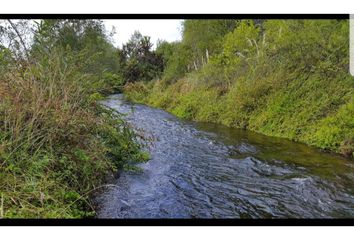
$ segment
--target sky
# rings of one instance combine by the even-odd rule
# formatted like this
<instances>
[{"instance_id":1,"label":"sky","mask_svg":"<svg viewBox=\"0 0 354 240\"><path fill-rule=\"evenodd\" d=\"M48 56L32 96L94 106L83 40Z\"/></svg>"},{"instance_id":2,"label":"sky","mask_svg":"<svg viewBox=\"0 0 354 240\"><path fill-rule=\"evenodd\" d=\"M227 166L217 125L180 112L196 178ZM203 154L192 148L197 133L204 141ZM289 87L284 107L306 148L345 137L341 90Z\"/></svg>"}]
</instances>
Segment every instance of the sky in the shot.
<instances>
[{"instance_id":1,"label":"sky","mask_svg":"<svg viewBox=\"0 0 354 240\"><path fill-rule=\"evenodd\" d=\"M156 47L157 39L165 40L171 42L181 40L181 24L182 20L104 20L105 25L107 30L111 31L113 25L115 27L116 33L113 38L115 46L121 47L123 44L127 42L136 29L143 35L151 36L151 42L155 45L152 47Z\"/></svg>"}]
</instances>

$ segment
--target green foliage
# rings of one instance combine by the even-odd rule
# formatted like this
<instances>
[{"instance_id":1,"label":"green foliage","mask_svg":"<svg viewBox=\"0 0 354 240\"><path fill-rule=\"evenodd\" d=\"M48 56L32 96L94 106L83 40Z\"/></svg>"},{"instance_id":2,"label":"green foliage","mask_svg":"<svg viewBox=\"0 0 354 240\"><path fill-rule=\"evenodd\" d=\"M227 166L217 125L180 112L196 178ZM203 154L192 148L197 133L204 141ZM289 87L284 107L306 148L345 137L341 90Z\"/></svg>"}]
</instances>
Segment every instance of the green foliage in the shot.
<instances>
[{"instance_id":1,"label":"green foliage","mask_svg":"<svg viewBox=\"0 0 354 240\"><path fill-rule=\"evenodd\" d=\"M184 76L188 73L200 68L208 62L209 55L213 55L222 51L222 47L220 45L224 35L228 32L234 29L239 22L235 20L185 20L183 23L183 38L182 42L169 43L165 42L161 42L158 46L156 50L157 53L162 55L164 60L164 70L162 76L162 78L171 83Z\"/></svg>"},{"instance_id":2,"label":"green foliage","mask_svg":"<svg viewBox=\"0 0 354 240\"><path fill-rule=\"evenodd\" d=\"M67 218L94 217L95 211L91 198L93 193L103 188L105 182L117 169L147 160L146 154L140 151L140 145L136 135L118 114L99 105L97 101L102 99L104 93L122 87L123 83L119 73L115 71L115 59L112 63L111 46L108 37L104 35L101 23L97 21L83 21L50 20L42 22L35 34L35 38L28 62L9 61L0 77L0 212L0 218ZM13 60L13 53L3 48L0 61L7 61L8 54Z\"/></svg>"},{"instance_id":3,"label":"green foliage","mask_svg":"<svg viewBox=\"0 0 354 240\"><path fill-rule=\"evenodd\" d=\"M96 20L43 20L38 23L37 29L34 33L34 42L31 48L31 55L37 62L44 61L51 55L60 54L68 60L74 61L79 67L80 72L87 74L91 74L93 80L90 89L107 93L119 91L123 84L123 80L121 74L121 70L122 66L120 61L121 53L119 49L115 49L110 41L109 36L105 29L102 21Z\"/></svg>"},{"instance_id":4,"label":"green foliage","mask_svg":"<svg viewBox=\"0 0 354 240\"><path fill-rule=\"evenodd\" d=\"M163 61L161 56L152 51L152 44L150 41L150 37L146 36L142 36L139 32L135 32L127 43L123 45L122 54L122 64L123 68L122 72L124 79L128 82L142 81L146 81L151 80L159 76L162 71L163 67Z\"/></svg>"},{"instance_id":5,"label":"green foliage","mask_svg":"<svg viewBox=\"0 0 354 240\"><path fill-rule=\"evenodd\" d=\"M164 68L165 67L166 67L174 52L175 47L177 44L176 42L170 43L166 41L163 41L159 40L157 44L156 51L155 49L156 54L162 57L163 61Z\"/></svg>"},{"instance_id":6,"label":"green foliage","mask_svg":"<svg viewBox=\"0 0 354 240\"><path fill-rule=\"evenodd\" d=\"M336 113L332 114L321 120L315 128L313 135L308 135L308 140L326 149L334 151L339 150L343 154L347 156L353 156L354 150L354 118L353 120L354 112L354 101L353 97L347 104L342 105Z\"/></svg>"},{"instance_id":7,"label":"green foliage","mask_svg":"<svg viewBox=\"0 0 354 240\"><path fill-rule=\"evenodd\" d=\"M162 78L163 77L166 81L171 82L173 82L182 77L188 72L191 71L191 67L190 63L191 57L191 53L190 49L187 45L180 43L178 43L173 46L173 53L171 56L168 60L167 65L164 70Z\"/></svg>"},{"instance_id":8,"label":"green foliage","mask_svg":"<svg viewBox=\"0 0 354 240\"><path fill-rule=\"evenodd\" d=\"M13 62L13 61L10 50L0 45L0 73L3 73L5 71L9 64Z\"/></svg>"},{"instance_id":9,"label":"green foliage","mask_svg":"<svg viewBox=\"0 0 354 240\"><path fill-rule=\"evenodd\" d=\"M114 73L110 72L104 72L102 75L102 81L103 86L107 86L105 90L105 91L109 93L114 92L121 91L121 90L125 83L124 82L123 77L119 74Z\"/></svg>"},{"instance_id":10,"label":"green foliage","mask_svg":"<svg viewBox=\"0 0 354 240\"><path fill-rule=\"evenodd\" d=\"M207 49L210 55L220 53L222 49L220 44L225 34L233 30L238 25L238 20L185 20L183 23L183 43L190 48L192 55L192 59L197 62L198 66L201 66L202 62L201 58L205 56Z\"/></svg>"},{"instance_id":11,"label":"green foliage","mask_svg":"<svg viewBox=\"0 0 354 240\"><path fill-rule=\"evenodd\" d=\"M135 102L144 102L144 98L147 94L147 88L144 83L140 82L135 82L137 83L129 83L124 86L124 91L130 92L132 94L129 94L129 99L133 100L133 98Z\"/></svg>"},{"instance_id":12,"label":"green foliage","mask_svg":"<svg viewBox=\"0 0 354 240\"><path fill-rule=\"evenodd\" d=\"M240 22L222 38L207 64L188 74L184 78L171 82L163 79L144 86L140 85L145 91L136 92L133 86L126 90L127 96L134 100L137 96L141 101L167 110L181 117L201 121L215 122L240 128L245 128L271 136L282 137L302 142L328 150L351 156L354 150L353 105L354 86L353 77L349 75L349 28L348 21L342 20L269 20L258 23L248 20ZM204 33L205 26L199 31L197 27L190 27L192 33L188 33L182 43L190 42ZM213 46L212 41L208 41L207 48ZM185 75L186 71L180 71L179 74ZM168 64L164 72L170 68Z\"/></svg>"}]
</instances>

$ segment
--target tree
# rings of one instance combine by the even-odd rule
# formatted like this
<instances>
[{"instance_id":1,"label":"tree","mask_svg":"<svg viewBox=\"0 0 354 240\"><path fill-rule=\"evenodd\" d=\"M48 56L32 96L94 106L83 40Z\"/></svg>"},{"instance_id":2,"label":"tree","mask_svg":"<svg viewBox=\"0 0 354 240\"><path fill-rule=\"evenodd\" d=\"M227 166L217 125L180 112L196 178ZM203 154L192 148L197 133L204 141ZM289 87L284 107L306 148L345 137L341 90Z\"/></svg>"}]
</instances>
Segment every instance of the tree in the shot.
<instances>
[{"instance_id":1,"label":"tree","mask_svg":"<svg viewBox=\"0 0 354 240\"><path fill-rule=\"evenodd\" d=\"M185 74L193 69L193 65L190 64L191 62L192 55L190 47L185 44L178 42L177 43L173 43L168 46L169 47L165 46L164 52L166 64L164 68L163 77L166 81L172 82L185 75ZM162 52L164 50L159 48L156 51Z\"/></svg>"},{"instance_id":2,"label":"tree","mask_svg":"<svg viewBox=\"0 0 354 240\"><path fill-rule=\"evenodd\" d=\"M85 84L89 84L94 91L98 89L102 92L109 92L116 91L123 84L121 75L120 50L113 46L111 37L112 33L107 32L104 25L101 20L95 20L52 19L36 21L32 30L33 39L32 44L29 49L30 57L34 63L48 65L48 59L54 55L60 55L64 65L75 64L75 67L83 74L87 74L91 75L90 82Z\"/></svg>"},{"instance_id":3,"label":"tree","mask_svg":"<svg viewBox=\"0 0 354 240\"><path fill-rule=\"evenodd\" d=\"M229 32L233 31L238 24L240 20L231 20L227 19L225 20L185 20L183 23L183 43L191 49L192 58L193 64L196 68L199 68L207 62L208 55L216 54L221 52L222 48L221 42L224 36Z\"/></svg>"},{"instance_id":4,"label":"tree","mask_svg":"<svg viewBox=\"0 0 354 240\"><path fill-rule=\"evenodd\" d=\"M0 47L1 51L5 51L6 48L6 52L7 57L11 57L19 65L29 60L29 50L31 42L32 30L31 25L29 20L13 20L7 19L9 20L4 20L0 21Z\"/></svg>"},{"instance_id":5,"label":"tree","mask_svg":"<svg viewBox=\"0 0 354 240\"><path fill-rule=\"evenodd\" d=\"M151 80L156 77L160 76L163 69L163 61L162 57L151 50L153 45L150 41L150 37L146 36L143 36L140 32L136 31L131 37L127 43L123 45L121 58L123 65L123 73L124 79L128 82L132 82L140 80L145 81Z\"/></svg>"}]
</instances>

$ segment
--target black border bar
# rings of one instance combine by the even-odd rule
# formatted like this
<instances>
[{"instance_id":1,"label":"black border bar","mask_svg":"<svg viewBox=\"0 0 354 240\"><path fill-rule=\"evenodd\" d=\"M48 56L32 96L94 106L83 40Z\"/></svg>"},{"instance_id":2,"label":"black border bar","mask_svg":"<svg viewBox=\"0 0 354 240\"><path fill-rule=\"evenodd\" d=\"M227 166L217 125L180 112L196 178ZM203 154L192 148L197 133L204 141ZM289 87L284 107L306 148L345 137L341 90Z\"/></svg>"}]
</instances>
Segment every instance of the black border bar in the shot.
<instances>
[{"instance_id":1,"label":"black border bar","mask_svg":"<svg viewBox=\"0 0 354 240\"><path fill-rule=\"evenodd\" d=\"M7 226L354 226L354 219L101 219L93 218L91 219L0 219L0 225Z\"/></svg>"},{"instance_id":2,"label":"black border bar","mask_svg":"<svg viewBox=\"0 0 354 240\"><path fill-rule=\"evenodd\" d=\"M180 14L0 14L0 19L66 19L103 19L101 20L110 19L174 19L176 20L181 19L349 19L350 15L348 14L209 14L186 14L182 13Z\"/></svg>"}]
</instances>

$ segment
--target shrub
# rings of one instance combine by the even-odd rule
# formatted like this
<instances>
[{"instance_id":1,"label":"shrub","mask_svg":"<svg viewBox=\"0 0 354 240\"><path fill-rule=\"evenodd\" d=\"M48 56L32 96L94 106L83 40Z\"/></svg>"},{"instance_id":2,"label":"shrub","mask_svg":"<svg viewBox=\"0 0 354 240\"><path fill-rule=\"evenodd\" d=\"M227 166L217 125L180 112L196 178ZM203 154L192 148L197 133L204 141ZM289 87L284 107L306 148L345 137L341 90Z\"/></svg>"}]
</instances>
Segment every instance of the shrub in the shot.
<instances>
[{"instance_id":1,"label":"shrub","mask_svg":"<svg viewBox=\"0 0 354 240\"><path fill-rule=\"evenodd\" d=\"M66 218L89 217L94 215L94 208L90 199L92 193L103 186L107 176L118 168L141 160L142 156L139 149L139 145L132 131L121 118L112 111L102 108L95 100L99 98L91 87L92 75L82 73L77 64L68 64L70 57L58 54L26 66L21 71L14 69L1 76L0 83L0 198L3 203L1 209L2 217L31 218Z\"/></svg>"}]
</instances>

